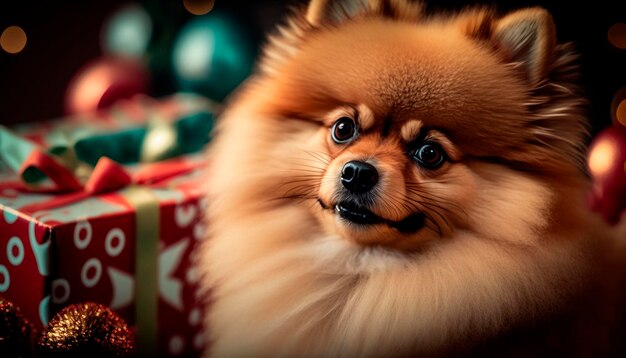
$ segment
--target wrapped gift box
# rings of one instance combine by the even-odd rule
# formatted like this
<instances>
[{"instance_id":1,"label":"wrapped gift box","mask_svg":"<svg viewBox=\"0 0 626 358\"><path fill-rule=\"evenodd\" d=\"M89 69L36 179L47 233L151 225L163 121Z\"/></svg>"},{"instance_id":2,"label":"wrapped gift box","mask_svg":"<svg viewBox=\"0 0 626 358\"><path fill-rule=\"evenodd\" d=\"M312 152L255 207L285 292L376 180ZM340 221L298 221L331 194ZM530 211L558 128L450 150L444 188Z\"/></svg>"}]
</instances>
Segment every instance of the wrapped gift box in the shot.
<instances>
[{"instance_id":1,"label":"wrapped gift box","mask_svg":"<svg viewBox=\"0 0 626 358\"><path fill-rule=\"evenodd\" d=\"M10 148L23 146L32 152L21 157L38 158L29 164L25 161L17 172L8 163L0 167L0 295L19 306L25 317L41 329L56 312L69 304L91 301L108 305L136 330L138 348L142 356L196 356L203 348L205 335L201 330L202 306L196 296L197 276L189 257L204 235L203 210L205 203L201 189L205 158L195 153L150 163L133 163L122 165L104 157L93 167L79 160L80 165L68 166L40 142L31 140L41 134L21 130L19 135L5 130L5 141L10 136L30 139ZM40 173L28 183L27 167ZM68 177L76 183L68 186L62 184ZM53 131L59 128L53 124L48 130Z\"/></svg>"}]
</instances>

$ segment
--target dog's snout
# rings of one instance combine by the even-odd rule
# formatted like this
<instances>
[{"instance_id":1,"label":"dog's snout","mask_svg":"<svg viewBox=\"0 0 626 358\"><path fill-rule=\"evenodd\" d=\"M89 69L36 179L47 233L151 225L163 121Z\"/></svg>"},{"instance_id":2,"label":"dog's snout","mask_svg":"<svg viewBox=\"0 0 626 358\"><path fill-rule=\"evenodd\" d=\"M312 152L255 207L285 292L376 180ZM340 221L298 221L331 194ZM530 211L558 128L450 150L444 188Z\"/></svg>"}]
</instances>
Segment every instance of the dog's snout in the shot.
<instances>
[{"instance_id":1,"label":"dog's snout","mask_svg":"<svg viewBox=\"0 0 626 358\"><path fill-rule=\"evenodd\" d=\"M348 162L343 166L341 174L341 182L344 187L350 191L356 193L364 193L370 191L377 183L379 179L378 173L375 167L368 163L354 160Z\"/></svg>"}]
</instances>

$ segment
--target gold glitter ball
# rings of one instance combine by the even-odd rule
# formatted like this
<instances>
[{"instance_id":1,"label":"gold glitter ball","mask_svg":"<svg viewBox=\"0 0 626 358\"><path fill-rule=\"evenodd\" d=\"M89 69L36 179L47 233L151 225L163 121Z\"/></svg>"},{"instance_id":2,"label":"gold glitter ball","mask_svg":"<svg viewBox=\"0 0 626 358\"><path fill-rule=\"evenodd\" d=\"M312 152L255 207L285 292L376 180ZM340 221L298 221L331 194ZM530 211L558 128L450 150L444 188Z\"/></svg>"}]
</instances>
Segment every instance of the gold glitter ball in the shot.
<instances>
[{"instance_id":1,"label":"gold glitter ball","mask_svg":"<svg viewBox=\"0 0 626 358\"><path fill-rule=\"evenodd\" d=\"M38 341L37 348L42 357L59 357L69 355L90 357L124 357L130 355L134 347L134 338L126 323L117 315L104 305L89 302L69 306L60 311L50 322Z\"/></svg>"},{"instance_id":2,"label":"gold glitter ball","mask_svg":"<svg viewBox=\"0 0 626 358\"><path fill-rule=\"evenodd\" d=\"M32 357L32 348L36 334L33 326L27 319L22 316L18 307L11 302L0 296L0 356L15 357Z\"/></svg>"}]
</instances>

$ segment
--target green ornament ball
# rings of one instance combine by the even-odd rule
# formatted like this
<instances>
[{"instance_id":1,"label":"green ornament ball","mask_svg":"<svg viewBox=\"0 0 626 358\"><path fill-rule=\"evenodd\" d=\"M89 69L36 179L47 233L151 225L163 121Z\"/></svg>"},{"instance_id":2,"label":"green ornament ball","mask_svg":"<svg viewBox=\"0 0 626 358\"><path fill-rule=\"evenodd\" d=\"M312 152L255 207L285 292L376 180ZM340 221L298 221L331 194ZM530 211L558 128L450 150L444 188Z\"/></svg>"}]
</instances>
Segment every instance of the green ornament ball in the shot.
<instances>
[{"instance_id":1,"label":"green ornament ball","mask_svg":"<svg viewBox=\"0 0 626 358\"><path fill-rule=\"evenodd\" d=\"M221 101L233 91L251 72L256 54L256 47L247 32L246 28L229 15L218 12L212 12L205 15L194 18L181 29L174 43L172 53L172 65L175 78L181 90L199 93L217 101Z\"/></svg>"}]
</instances>

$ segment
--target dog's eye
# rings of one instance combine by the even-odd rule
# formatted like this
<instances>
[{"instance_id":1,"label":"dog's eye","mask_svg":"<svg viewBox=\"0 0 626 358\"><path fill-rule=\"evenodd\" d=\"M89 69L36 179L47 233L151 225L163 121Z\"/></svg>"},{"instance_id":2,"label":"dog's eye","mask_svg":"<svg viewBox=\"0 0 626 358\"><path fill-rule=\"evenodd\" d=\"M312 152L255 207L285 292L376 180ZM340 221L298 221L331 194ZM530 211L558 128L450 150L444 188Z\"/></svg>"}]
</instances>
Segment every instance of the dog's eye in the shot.
<instances>
[{"instance_id":1,"label":"dog's eye","mask_svg":"<svg viewBox=\"0 0 626 358\"><path fill-rule=\"evenodd\" d=\"M331 136L334 142L338 144L343 144L347 143L353 139L357 134L357 128L356 124L352 118L346 117L341 117L334 123L331 129Z\"/></svg>"},{"instance_id":2,"label":"dog's eye","mask_svg":"<svg viewBox=\"0 0 626 358\"><path fill-rule=\"evenodd\" d=\"M414 152L413 157L420 165L428 169L435 169L441 166L445 159L445 153L443 149L437 144L432 142L425 142Z\"/></svg>"}]
</instances>

